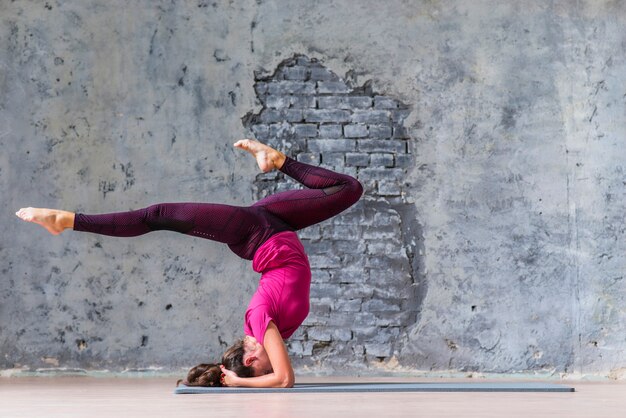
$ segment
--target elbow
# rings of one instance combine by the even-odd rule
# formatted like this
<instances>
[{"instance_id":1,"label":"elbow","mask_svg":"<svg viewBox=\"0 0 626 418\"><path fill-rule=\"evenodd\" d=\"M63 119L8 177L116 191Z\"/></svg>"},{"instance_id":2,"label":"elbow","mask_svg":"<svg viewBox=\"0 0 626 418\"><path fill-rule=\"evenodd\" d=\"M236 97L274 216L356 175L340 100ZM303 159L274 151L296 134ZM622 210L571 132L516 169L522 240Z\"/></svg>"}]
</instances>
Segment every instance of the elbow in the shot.
<instances>
[{"instance_id":1,"label":"elbow","mask_svg":"<svg viewBox=\"0 0 626 418\"><path fill-rule=\"evenodd\" d=\"M279 386L279 387L284 388L291 388L294 386L295 382L295 378L293 375L289 375L282 379L281 380Z\"/></svg>"},{"instance_id":2,"label":"elbow","mask_svg":"<svg viewBox=\"0 0 626 418\"><path fill-rule=\"evenodd\" d=\"M280 387L283 388L291 388L294 386L295 382L293 379L289 379L282 382Z\"/></svg>"}]
</instances>

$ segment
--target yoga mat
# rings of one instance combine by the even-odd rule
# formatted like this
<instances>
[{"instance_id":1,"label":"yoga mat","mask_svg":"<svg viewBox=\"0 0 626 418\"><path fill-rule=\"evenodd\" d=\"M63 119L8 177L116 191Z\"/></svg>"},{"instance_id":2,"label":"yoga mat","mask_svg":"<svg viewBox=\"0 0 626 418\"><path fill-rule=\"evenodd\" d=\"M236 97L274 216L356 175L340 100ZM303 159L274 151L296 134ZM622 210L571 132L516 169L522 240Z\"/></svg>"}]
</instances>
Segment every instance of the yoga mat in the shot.
<instances>
[{"instance_id":1,"label":"yoga mat","mask_svg":"<svg viewBox=\"0 0 626 418\"><path fill-rule=\"evenodd\" d=\"M253 393L325 393L348 392L575 392L574 388L564 385L549 383L521 382L516 383L506 382L457 382L434 383L425 382L423 383L314 383L297 384L292 388L248 388L226 387L191 387L180 385L175 389L174 394L200 394Z\"/></svg>"}]
</instances>

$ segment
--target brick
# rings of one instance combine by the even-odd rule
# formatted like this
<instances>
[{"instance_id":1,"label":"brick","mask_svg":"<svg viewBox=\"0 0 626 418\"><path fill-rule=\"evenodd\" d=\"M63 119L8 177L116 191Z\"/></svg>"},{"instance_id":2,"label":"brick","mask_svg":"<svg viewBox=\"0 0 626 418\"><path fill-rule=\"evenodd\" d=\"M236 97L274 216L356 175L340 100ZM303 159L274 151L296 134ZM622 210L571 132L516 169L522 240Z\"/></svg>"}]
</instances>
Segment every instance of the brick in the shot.
<instances>
[{"instance_id":1,"label":"brick","mask_svg":"<svg viewBox=\"0 0 626 418\"><path fill-rule=\"evenodd\" d=\"M322 153L327 152L345 152L354 151L356 147L356 142L352 140L344 139L312 139L308 141L309 151Z\"/></svg>"},{"instance_id":2,"label":"brick","mask_svg":"<svg viewBox=\"0 0 626 418\"><path fill-rule=\"evenodd\" d=\"M255 138L262 140L265 140L269 138L269 125L257 124L256 125L252 125L251 129L254 134Z\"/></svg>"},{"instance_id":3,"label":"brick","mask_svg":"<svg viewBox=\"0 0 626 418\"><path fill-rule=\"evenodd\" d=\"M392 135L392 127L389 125L369 125L369 137L372 138L390 138Z\"/></svg>"},{"instance_id":4,"label":"brick","mask_svg":"<svg viewBox=\"0 0 626 418\"><path fill-rule=\"evenodd\" d=\"M291 108L316 108L316 100L315 96L289 96Z\"/></svg>"},{"instance_id":5,"label":"brick","mask_svg":"<svg viewBox=\"0 0 626 418\"><path fill-rule=\"evenodd\" d=\"M352 332L349 330L343 328L339 328L332 331L332 336L333 340L338 341L342 341L346 342L352 340Z\"/></svg>"},{"instance_id":6,"label":"brick","mask_svg":"<svg viewBox=\"0 0 626 418\"><path fill-rule=\"evenodd\" d=\"M399 312L381 312L376 314L373 323L378 326L400 326L407 325L414 322L416 317L416 311L401 311ZM332 317L332 311L331 314Z\"/></svg>"},{"instance_id":7,"label":"brick","mask_svg":"<svg viewBox=\"0 0 626 418\"><path fill-rule=\"evenodd\" d=\"M342 126L340 125L329 124L319 125L319 136L323 138L327 138L332 139L341 138L343 134Z\"/></svg>"},{"instance_id":8,"label":"brick","mask_svg":"<svg viewBox=\"0 0 626 418\"><path fill-rule=\"evenodd\" d=\"M331 239L357 239L360 237L361 233L360 229L358 225L324 225L322 228L322 234L324 238Z\"/></svg>"},{"instance_id":9,"label":"brick","mask_svg":"<svg viewBox=\"0 0 626 418\"><path fill-rule=\"evenodd\" d=\"M387 300L379 299L374 299L367 301L363 302L362 307L363 312L397 312L401 310L401 299L385 299Z\"/></svg>"},{"instance_id":10,"label":"brick","mask_svg":"<svg viewBox=\"0 0 626 418\"><path fill-rule=\"evenodd\" d=\"M271 109L265 108L261 113L259 117L260 121L266 123L278 122L283 121L283 115L281 111L276 109Z\"/></svg>"},{"instance_id":11,"label":"brick","mask_svg":"<svg viewBox=\"0 0 626 418\"><path fill-rule=\"evenodd\" d=\"M365 267L370 268L386 270L393 271L402 271L403 268L405 268L406 261L398 258L389 257L381 255L382 256L371 256L367 258L365 263ZM401 233L398 231L398 235Z\"/></svg>"},{"instance_id":12,"label":"brick","mask_svg":"<svg viewBox=\"0 0 626 418\"><path fill-rule=\"evenodd\" d=\"M303 81L307 79L307 68L303 66L297 66L293 67L287 67L283 69L284 76L286 80L298 80Z\"/></svg>"},{"instance_id":13,"label":"brick","mask_svg":"<svg viewBox=\"0 0 626 418\"><path fill-rule=\"evenodd\" d=\"M296 64L298 65L307 66L307 67L311 65L321 65L319 64L314 64L317 63L317 59L313 58L313 59L308 58L308 57L303 55L299 55L296 59Z\"/></svg>"},{"instance_id":14,"label":"brick","mask_svg":"<svg viewBox=\"0 0 626 418\"><path fill-rule=\"evenodd\" d=\"M268 83L267 88L268 93L272 95L297 94L314 94L316 86L315 82L289 81L275 81Z\"/></svg>"},{"instance_id":15,"label":"brick","mask_svg":"<svg viewBox=\"0 0 626 418\"><path fill-rule=\"evenodd\" d=\"M367 246L367 250L368 254L377 255L392 255L400 250L396 244L392 242L388 242L384 241L375 240L371 242L368 242Z\"/></svg>"},{"instance_id":16,"label":"brick","mask_svg":"<svg viewBox=\"0 0 626 418\"><path fill-rule=\"evenodd\" d=\"M334 304L334 300L330 298L321 298L317 299L313 297L310 302L310 312L316 314L329 314Z\"/></svg>"},{"instance_id":17,"label":"brick","mask_svg":"<svg viewBox=\"0 0 626 418\"><path fill-rule=\"evenodd\" d=\"M311 356L313 353L313 347L314 343L310 341L293 341L293 336L291 336L289 344L289 350L290 354L297 356Z\"/></svg>"},{"instance_id":18,"label":"brick","mask_svg":"<svg viewBox=\"0 0 626 418\"><path fill-rule=\"evenodd\" d=\"M365 243L361 241L357 242L352 241L348 240L335 240L334 243L336 250L341 254L353 253L357 254L361 254L365 252L366 247Z\"/></svg>"},{"instance_id":19,"label":"brick","mask_svg":"<svg viewBox=\"0 0 626 418\"><path fill-rule=\"evenodd\" d=\"M333 282L338 284L353 283L364 283L368 277L368 273L358 266L354 266L353 268L348 267L335 270L331 271L331 277Z\"/></svg>"},{"instance_id":20,"label":"brick","mask_svg":"<svg viewBox=\"0 0 626 418\"><path fill-rule=\"evenodd\" d=\"M352 327L352 330L354 338L359 341L368 341L372 339L379 332L380 328L375 326L362 326L358 327Z\"/></svg>"},{"instance_id":21,"label":"brick","mask_svg":"<svg viewBox=\"0 0 626 418\"><path fill-rule=\"evenodd\" d=\"M377 182L374 180L364 180L360 178L357 175L357 177L361 183L364 189L364 193L365 195L376 194L377 192Z\"/></svg>"},{"instance_id":22,"label":"brick","mask_svg":"<svg viewBox=\"0 0 626 418\"><path fill-rule=\"evenodd\" d=\"M305 327L299 327L289 339L289 343L290 342L293 340L301 341L306 340L305 329Z\"/></svg>"},{"instance_id":23,"label":"brick","mask_svg":"<svg viewBox=\"0 0 626 418\"><path fill-rule=\"evenodd\" d=\"M350 299L351 298L370 298L374 295L374 290L371 286L363 285L342 285L341 288L342 292L341 297Z\"/></svg>"},{"instance_id":24,"label":"brick","mask_svg":"<svg viewBox=\"0 0 626 418\"><path fill-rule=\"evenodd\" d=\"M296 137L303 138L308 138L317 137L318 129L316 124L294 124L294 130Z\"/></svg>"},{"instance_id":25,"label":"brick","mask_svg":"<svg viewBox=\"0 0 626 418\"><path fill-rule=\"evenodd\" d=\"M366 125L360 124L347 124L349 125L344 125L343 130L345 138L363 138L368 136L368 130Z\"/></svg>"},{"instance_id":26,"label":"brick","mask_svg":"<svg viewBox=\"0 0 626 418\"><path fill-rule=\"evenodd\" d=\"M400 331L398 327L390 327L382 328L376 327L378 328L378 332L368 340L366 342L382 344L387 344L396 341L400 334Z\"/></svg>"},{"instance_id":27,"label":"brick","mask_svg":"<svg viewBox=\"0 0 626 418\"><path fill-rule=\"evenodd\" d=\"M329 330L321 327L314 327L309 330L307 334L308 334L308 338L311 340L329 342L333 339Z\"/></svg>"},{"instance_id":28,"label":"brick","mask_svg":"<svg viewBox=\"0 0 626 418\"><path fill-rule=\"evenodd\" d=\"M401 219L397 211L393 210L394 209L384 210L386 211L378 210L374 215L374 224L378 226L399 226L401 223Z\"/></svg>"},{"instance_id":29,"label":"brick","mask_svg":"<svg viewBox=\"0 0 626 418\"><path fill-rule=\"evenodd\" d=\"M367 343L364 344L365 348L365 355L373 357L389 357L391 354L391 346L387 344L377 344Z\"/></svg>"},{"instance_id":30,"label":"brick","mask_svg":"<svg viewBox=\"0 0 626 418\"><path fill-rule=\"evenodd\" d=\"M258 82L254 84L254 88L257 95L260 96L261 96L267 93L268 87L266 82Z\"/></svg>"},{"instance_id":31,"label":"brick","mask_svg":"<svg viewBox=\"0 0 626 418\"><path fill-rule=\"evenodd\" d=\"M370 320L373 325L377 319L375 315L371 313L361 312L356 312L348 314L346 312L336 311L331 311L327 322L335 327L344 327L347 329L351 329L356 326L360 326L371 325L366 321Z\"/></svg>"},{"instance_id":32,"label":"brick","mask_svg":"<svg viewBox=\"0 0 626 418\"><path fill-rule=\"evenodd\" d=\"M303 325L307 326L318 325L328 325L330 321L330 319L328 316L312 314L309 314L303 323Z\"/></svg>"},{"instance_id":33,"label":"brick","mask_svg":"<svg viewBox=\"0 0 626 418\"><path fill-rule=\"evenodd\" d=\"M327 283L331 282L331 278L330 271L327 269L312 269L312 280L314 280L319 283ZM308 241L304 240L303 239L303 243Z\"/></svg>"},{"instance_id":34,"label":"brick","mask_svg":"<svg viewBox=\"0 0 626 418\"><path fill-rule=\"evenodd\" d=\"M341 289L334 284L318 283L312 282L310 290L310 298L328 298L335 299L341 297Z\"/></svg>"},{"instance_id":35,"label":"brick","mask_svg":"<svg viewBox=\"0 0 626 418\"><path fill-rule=\"evenodd\" d=\"M274 109L283 108L288 108L290 104L289 96L271 95L266 97L265 103L268 108L276 108Z\"/></svg>"},{"instance_id":36,"label":"brick","mask_svg":"<svg viewBox=\"0 0 626 418\"><path fill-rule=\"evenodd\" d=\"M387 239L393 240L400 236L400 229L396 226L386 226L382 227L374 223L375 227L364 228L362 235L364 239L372 239L376 240ZM367 267L367 261L366 264Z\"/></svg>"},{"instance_id":37,"label":"brick","mask_svg":"<svg viewBox=\"0 0 626 418\"><path fill-rule=\"evenodd\" d=\"M365 152L381 152L402 153L406 153L406 141L398 140L387 140L365 139L358 139L358 150Z\"/></svg>"},{"instance_id":38,"label":"brick","mask_svg":"<svg viewBox=\"0 0 626 418\"><path fill-rule=\"evenodd\" d=\"M341 81L317 81L317 92L322 94L327 93L347 93L351 91L351 87L347 86L345 82Z\"/></svg>"},{"instance_id":39,"label":"brick","mask_svg":"<svg viewBox=\"0 0 626 418\"><path fill-rule=\"evenodd\" d=\"M345 174L355 178L357 177L357 168L355 167L346 167L341 169L343 174Z\"/></svg>"},{"instance_id":40,"label":"brick","mask_svg":"<svg viewBox=\"0 0 626 418\"><path fill-rule=\"evenodd\" d=\"M318 240L321 239L321 229L319 225L313 225L299 231L298 232L298 236L302 239L314 240Z\"/></svg>"},{"instance_id":41,"label":"brick","mask_svg":"<svg viewBox=\"0 0 626 418\"><path fill-rule=\"evenodd\" d=\"M299 153L297 156L297 161L307 163L305 164L318 165L320 162L320 155L317 153Z\"/></svg>"},{"instance_id":42,"label":"brick","mask_svg":"<svg viewBox=\"0 0 626 418\"><path fill-rule=\"evenodd\" d=\"M369 153L347 153L345 156L345 161L347 166L366 167L369 165Z\"/></svg>"},{"instance_id":43,"label":"brick","mask_svg":"<svg viewBox=\"0 0 626 418\"><path fill-rule=\"evenodd\" d=\"M394 155L390 153L371 153L370 158L370 165L373 166L394 167Z\"/></svg>"},{"instance_id":44,"label":"brick","mask_svg":"<svg viewBox=\"0 0 626 418\"><path fill-rule=\"evenodd\" d=\"M293 136L293 125L290 124L283 121L280 123L274 123L269 125L269 135L272 140L281 139L291 139Z\"/></svg>"},{"instance_id":45,"label":"brick","mask_svg":"<svg viewBox=\"0 0 626 418\"><path fill-rule=\"evenodd\" d=\"M377 124L384 124L390 122L390 115L389 111L385 110L358 110L354 112L350 120L354 123Z\"/></svg>"},{"instance_id":46,"label":"brick","mask_svg":"<svg viewBox=\"0 0 626 418\"><path fill-rule=\"evenodd\" d=\"M334 245L333 241L327 240L323 240L314 242L308 241L305 243L303 242L305 249L308 254L321 254L323 255L330 252L330 253L334 252Z\"/></svg>"},{"instance_id":47,"label":"brick","mask_svg":"<svg viewBox=\"0 0 626 418\"><path fill-rule=\"evenodd\" d=\"M309 261L311 268L333 268L342 267L342 263L340 257L334 254L318 255L313 254L309 256Z\"/></svg>"},{"instance_id":48,"label":"brick","mask_svg":"<svg viewBox=\"0 0 626 418\"><path fill-rule=\"evenodd\" d=\"M332 309L336 311L347 312L359 312L361 309L361 299L353 299L349 300L341 299L334 302Z\"/></svg>"},{"instance_id":49,"label":"brick","mask_svg":"<svg viewBox=\"0 0 626 418\"><path fill-rule=\"evenodd\" d=\"M283 111L285 115L285 120L289 122L302 122L304 117L303 114L303 110L301 109L287 109Z\"/></svg>"},{"instance_id":50,"label":"brick","mask_svg":"<svg viewBox=\"0 0 626 418\"><path fill-rule=\"evenodd\" d=\"M395 165L396 167L407 168L412 166L413 164L413 158L411 154L397 154L395 157Z\"/></svg>"},{"instance_id":51,"label":"brick","mask_svg":"<svg viewBox=\"0 0 626 418\"><path fill-rule=\"evenodd\" d=\"M399 196L403 193L400 185L396 183L390 182L379 182L377 191L379 195L384 196Z\"/></svg>"},{"instance_id":52,"label":"brick","mask_svg":"<svg viewBox=\"0 0 626 418\"><path fill-rule=\"evenodd\" d=\"M364 211L355 205L345 212L332 218L333 224L342 225L358 225L362 226L370 224L373 220L373 218L366 218Z\"/></svg>"},{"instance_id":53,"label":"brick","mask_svg":"<svg viewBox=\"0 0 626 418\"><path fill-rule=\"evenodd\" d=\"M344 162L345 154L342 152L324 152L321 157L321 163L328 166L337 167L341 167L346 163Z\"/></svg>"},{"instance_id":54,"label":"brick","mask_svg":"<svg viewBox=\"0 0 626 418\"><path fill-rule=\"evenodd\" d=\"M404 170L396 168L380 168L364 168L359 171L359 180L362 179L365 181L370 180L377 180L398 181L404 178Z\"/></svg>"},{"instance_id":55,"label":"brick","mask_svg":"<svg viewBox=\"0 0 626 418\"><path fill-rule=\"evenodd\" d=\"M304 117L307 122L332 122L337 123L348 122L350 119L350 112L345 110L315 109L308 109L304 111Z\"/></svg>"},{"instance_id":56,"label":"brick","mask_svg":"<svg viewBox=\"0 0 626 418\"><path fill-rule=\"evenodd\" d=\"M262 181L268 181L275 182L278 178L279 172L277 171L272 171L265 173L261 173L256 176L256 180L257 182Z\"/></svg>"},{"instance_id":57,"label":"brick","mask_svg":"<svg viewBox=\"0 0 626 418\"><path fill-rule=\"evenodd\" d=\"M378 109L396 109L398 106L398 102L394 99L389 97L383 96L375 96L374 101L374 107Z\"/></svg>"},{"instance_id":58,"label":"brick","mask_svg":"<svg viewBox=\"0 0 626 418\"><path fill-rule=\"evenodd\" d=\"M409 139L408 130L403 126L394 126L393 129L393 138L396 138Z\"/></svg>"},{"instance_id":59,"label":"brick","mask_svg":"<svg viewBox=\"0 0 626 418\"><path fill-rule=\"evenodd\" d=\"M334 74L330 72L330 71L323 67L314 67L310 69L310 79L317 81L331 81L336 80L339 78Z\"/></svg>"},{"instance_id":60,"label":"brick","mask_svg":"<svg viewBox=\"0 0 626 418\"><path fill-rule=\"evenodd\" d=\"M344 98L344 104L350 108L355 108L359 109L370 108L372 105L372 98L367 96L349 96Z\"/></svg>"},{"instance_id":61,"label":"brick","mask_svg":"<svg viewBox=\"0 0 626 418\"><path fill-rule=\"evenodd\" d=\"M326 109L330 108L335 109L341 109L343 105L343 101L342 97L336 96L325 96L321 97L318 97L317 101L319 109Z\"/></svg>"}]
</instances>

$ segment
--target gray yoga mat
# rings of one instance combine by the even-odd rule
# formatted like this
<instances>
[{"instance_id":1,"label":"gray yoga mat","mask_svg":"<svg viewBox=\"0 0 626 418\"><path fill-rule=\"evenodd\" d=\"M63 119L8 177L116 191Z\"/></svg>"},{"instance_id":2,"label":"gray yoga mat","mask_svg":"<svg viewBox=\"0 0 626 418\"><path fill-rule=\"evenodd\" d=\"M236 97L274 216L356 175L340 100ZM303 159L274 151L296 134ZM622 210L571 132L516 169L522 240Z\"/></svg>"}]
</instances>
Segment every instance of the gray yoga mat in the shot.
<instances>
[{"instance_id":1,"label":"gray yoga mat","mask_svg":"<svg viewBox=\"0 0 626 418\"><path fill-rule=\"evenodd\" d=\"M524 382L513 383L509 382L455 382L435 383L425 382L423 383L323 383L297 384L292 388L246 388L224 387L191 387L180 385L175 389L174 394L202 394L206 393L213 394L240 393L324 393L347 392L574 392L574 388L560 384L546 383Z\"/></svg>"}]
</instances>

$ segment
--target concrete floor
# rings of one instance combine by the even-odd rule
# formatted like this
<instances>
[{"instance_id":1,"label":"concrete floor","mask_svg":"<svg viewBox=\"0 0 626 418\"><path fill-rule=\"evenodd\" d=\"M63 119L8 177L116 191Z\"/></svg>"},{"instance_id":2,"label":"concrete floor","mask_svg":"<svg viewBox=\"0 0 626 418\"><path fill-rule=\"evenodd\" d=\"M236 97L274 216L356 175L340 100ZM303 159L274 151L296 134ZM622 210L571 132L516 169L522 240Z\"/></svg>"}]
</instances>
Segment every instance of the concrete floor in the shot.
<instances>
[{"instance_id":1,"label":"concrete floor","mask_svg":"<svg viewBox=\"0 0 626 418\"><path fill-rule=\"evenodd\" d=\"M394 393L293 394L209 395L173 395L175 378L103 378L81 377L42 377L38 378L0 378L0 418L29 417L186 417L235 417L239 418L254 417L407 417L568 417L601 417L606 418L626 416L626 382L561 382L575 387L575 393ZM399 381L445 381L434 379L370 378L357 380L340 378L302 378L298 382Z\"/></svg>"}]
</instances>

